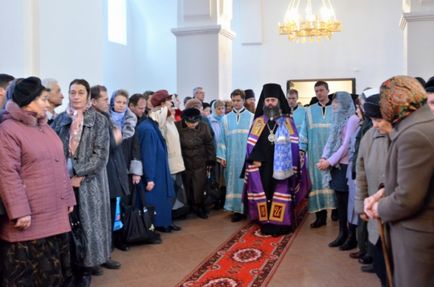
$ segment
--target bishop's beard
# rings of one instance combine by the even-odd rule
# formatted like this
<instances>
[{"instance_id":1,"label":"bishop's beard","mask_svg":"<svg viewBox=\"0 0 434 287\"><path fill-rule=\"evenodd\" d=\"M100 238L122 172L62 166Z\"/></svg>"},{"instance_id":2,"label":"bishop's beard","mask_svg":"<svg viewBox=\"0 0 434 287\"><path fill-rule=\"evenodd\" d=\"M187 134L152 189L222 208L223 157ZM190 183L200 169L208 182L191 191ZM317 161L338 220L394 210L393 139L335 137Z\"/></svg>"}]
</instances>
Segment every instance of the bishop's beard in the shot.
<instances>
[{"instance_id":1,"label":"bishop's beard","mask_svg":"<svg viewBox=\"0 0 434 287\"><path fill-rule=\"evenodd\" d=\"M268 106L264 105L263 109L264 115L268 117L271 121L272 120L279 118L282 114L280 107L281 106Z\"/></svg>"}]
</instances>

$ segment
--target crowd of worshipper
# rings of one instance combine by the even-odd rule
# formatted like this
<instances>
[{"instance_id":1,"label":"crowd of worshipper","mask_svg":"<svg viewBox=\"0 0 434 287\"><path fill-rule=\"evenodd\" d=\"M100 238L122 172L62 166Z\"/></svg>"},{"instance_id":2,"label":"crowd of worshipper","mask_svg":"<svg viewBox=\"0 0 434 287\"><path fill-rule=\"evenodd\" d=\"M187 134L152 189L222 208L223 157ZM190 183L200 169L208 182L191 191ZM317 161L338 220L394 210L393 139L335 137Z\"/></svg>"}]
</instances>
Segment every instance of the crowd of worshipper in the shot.
<instances>
[{"instance_id":1,"label":"crowd of worshipper","mask_svg":"<svg viewBox=\"0 0 434 287\"><path fill-rule=\"evenodd\" d=\"M162 244L160 233L174 233L182 230L174 221L194 217L206 220L214 209L223 209L230 213L230 221L237 222L248 219L257 223L263 236L282 236L293 232L298 223L297 207L304 203L316 219L309 226L315 229L327 225L328 210L332 221L338 221L338 234L327 246L342 251L353 250L348 255L362 264L361 271L376 273L380 286L434 286L434 97L434 76L426 82L421 78L398 76L385 80L379 88L367 88L359 95L341 91L330 93L328 83L320 80L315 83L311 102L303 106L295 89L284 92L279 84L265 83L258 98L252 89L235 89L231 94L207 103L204 87L193 88L192 95L182 98L163 89L132 94L121 88L110 95L105 85L90 85L85 79L73 79L67 90L68 103L65 111L59 111L65 98L56 79L16 78L7 74L0 75L0 286L90 286L91 277L103 274L103 268L120 269L122 264L110 258L114 248L131 253L133 237L144 230L150 235L139 244Z\"/></svg>"}]
</instances>

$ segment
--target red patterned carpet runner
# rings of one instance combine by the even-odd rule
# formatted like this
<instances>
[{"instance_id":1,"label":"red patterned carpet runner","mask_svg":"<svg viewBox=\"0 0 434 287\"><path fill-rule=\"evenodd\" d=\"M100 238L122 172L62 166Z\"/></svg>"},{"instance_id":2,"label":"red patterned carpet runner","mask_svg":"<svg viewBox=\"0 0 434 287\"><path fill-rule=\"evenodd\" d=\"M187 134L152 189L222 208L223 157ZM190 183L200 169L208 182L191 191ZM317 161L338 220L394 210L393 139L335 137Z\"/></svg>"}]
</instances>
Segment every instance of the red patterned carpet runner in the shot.
<instances>
[{"instance_id":1,"label":"red patterned carpet runner","mask_svg":"<svg viewBox=\"0 0 434 287\"><path fill-rule=\"evenodd\" d=\"M261 235L258 224L248 223L223 244L191 273L176 286L181 287L243 287L248 286L253 287L266 286L280 262L295 238L300 229L298 228L293 233L283 236L275 237ZM307 201L301 203L296 211L297 222L301 223L307 210Z\"/></svg>"}]
</instances>

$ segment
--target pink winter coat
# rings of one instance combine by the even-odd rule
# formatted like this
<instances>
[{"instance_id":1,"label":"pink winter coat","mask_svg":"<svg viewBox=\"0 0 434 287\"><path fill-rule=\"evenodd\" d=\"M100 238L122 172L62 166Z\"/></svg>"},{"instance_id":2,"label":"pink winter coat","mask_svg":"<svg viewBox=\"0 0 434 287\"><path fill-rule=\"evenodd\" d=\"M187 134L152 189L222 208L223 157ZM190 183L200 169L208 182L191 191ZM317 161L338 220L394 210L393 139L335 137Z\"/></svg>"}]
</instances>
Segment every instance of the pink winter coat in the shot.
<instances>
[{"instance_id":1,"label":"pink winter coat","mask_svg":"<svg viewBox=\"0 0 434 287\"><path fill-rule=\"evenodd\" d=\"M46 118L38 119L31 113L20 108L10 100L6 107L6 112L3 116L3 121L0 125L0 196L8 215L0 216L0 239L10 242L19 242L44 238L70 231L68 212L68 207L76 204L75 198L69 177L66 170L65 158L63 152L63 145L56 133L47 124ZM23 231L17 230L14 226L16 219L31 215L31 226Z\"/></svg>"}]
</instances>

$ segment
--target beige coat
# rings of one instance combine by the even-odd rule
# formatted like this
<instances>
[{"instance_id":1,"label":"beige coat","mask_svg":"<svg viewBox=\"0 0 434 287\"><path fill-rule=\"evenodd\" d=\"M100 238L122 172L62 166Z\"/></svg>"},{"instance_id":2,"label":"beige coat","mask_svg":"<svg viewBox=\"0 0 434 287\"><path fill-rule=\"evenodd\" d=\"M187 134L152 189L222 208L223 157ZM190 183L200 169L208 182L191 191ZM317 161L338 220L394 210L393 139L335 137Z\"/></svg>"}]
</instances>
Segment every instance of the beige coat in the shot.
<instances>
[{"instance_id":1,"label":"beige coat","mask_svg":"<svg viewBox=\"0 0 434 287\"><path fill-rule=\"evenodd\" d=\"M362 214L364 207L364 199L377 192L381 183L384 183L385 179L384 175L388 150L389 140L387 136L379 133L375 128L370 128L366 133L361 140L357 159L356 176L357 174L356 181L357 186L355 198L355 210L357 214ZM368 229L369 241L374 245L377 243L379 236L376 225L376 220L372 219L368 221Z\"/></svg>"},{"instance_id":2,"label":"beige coat","mask_svg":"<svg viewBox=\"0 0 434 287\"><path fill-rule=\"evenodd\" d=\"M385 197L379 201L378 212L384 223L389 223L394 265L394 282L396 287L407 286L434 286L434 116L426 104L404 119L395 127L391 135L391 143L386 165Z\"/></svg>"},{"instance_id":3,"label":"beige coat","mask_svg":"<svg viewBox=\"0 0 434 287\"><path fill-rule=\"evenodd\" d=\"M170 172L172 175L184 171L185 169L184 163L181 150L180 137L174 121L173 116L167 117L168 113L168 107L159 107L155 108L149 113L149 117L158 123L161 132L166 142L168 154L168 159Z\"/></svg>"}]
</instances>

